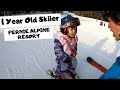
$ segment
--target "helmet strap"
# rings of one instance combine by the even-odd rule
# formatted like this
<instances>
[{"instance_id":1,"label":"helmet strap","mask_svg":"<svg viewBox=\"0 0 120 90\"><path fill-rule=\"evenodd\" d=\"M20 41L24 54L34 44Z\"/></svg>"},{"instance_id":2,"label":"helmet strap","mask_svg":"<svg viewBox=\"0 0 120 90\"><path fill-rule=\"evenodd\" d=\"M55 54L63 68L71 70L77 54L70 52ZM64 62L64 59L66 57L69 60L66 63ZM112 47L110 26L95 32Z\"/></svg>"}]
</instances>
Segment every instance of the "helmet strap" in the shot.
<instances>
[{"instance_id":1,"label":"helmet strap","mask_svg":"<svg viewBox=\"0 0 120 90\"><path fill-rule=\"evenodd\" d=\"M67 31L67 27L65 27L64 29L64 33L66 36L68 29Z\"/></svg>"},{"instance_id":2,"label":"helmet strap","mask_svg":"<svg viewBox=\"0 0 120 90\"><path fill-rule=\"evenodd\" d=\"M68 32L67 27L65 27L64 30L64 34L67 35L69 34L69 30Z\"/></svg>"},{"instance_id":3,"label":"helmet strap","mask_svg":"<svg viewBox=\"0 0 120 90\"><path fill-rule=\"evenodd\" d=\"M67 29L66 32L67 36L69 33L69 31Z\"/></svg>"}]
</instances>

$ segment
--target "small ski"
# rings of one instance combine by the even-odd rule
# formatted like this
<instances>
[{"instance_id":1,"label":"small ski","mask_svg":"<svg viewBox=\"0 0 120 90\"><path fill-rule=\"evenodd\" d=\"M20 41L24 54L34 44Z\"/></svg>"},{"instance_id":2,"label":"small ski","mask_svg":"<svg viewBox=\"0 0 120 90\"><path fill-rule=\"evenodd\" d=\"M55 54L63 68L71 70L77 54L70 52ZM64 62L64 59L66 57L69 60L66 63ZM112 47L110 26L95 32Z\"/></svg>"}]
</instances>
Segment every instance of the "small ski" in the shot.
<instances>
[{"instance_id":1,"label":"small ski","mask_svg":"<svg viewBox=\"0 0 120 90\"><path fill-rule=\"evenodd\" d=\"M53 70L50 70L50 69L45 72L50 75L52 78L53 79L57 79L59 78L53 75L54 70L53 72L54 69L53 67Z\"/></svg>"},{"instance_id":2,"label":"small ski","mask_svg":"<svg viewBox=\"0 0 120 90\"><path fill-rule=\"evenodd\" d=\"M77 75L73 76L70 74L72 73L67 71L66 73L73 79L79 79L79 77Z\"/></svg>"},{"instance_id":3,"label":"small ski","mask_svg":"<svg viewBox=\"0 0 120 90\"><path fill-rule=\"evenodd\" d=\"M107 69L101 65L96 61L92 58L91 57L87 57L87 62L91 64L91 65L95 67L104 73L105 71L106 73Z\"/></svg>"}]
</instances>

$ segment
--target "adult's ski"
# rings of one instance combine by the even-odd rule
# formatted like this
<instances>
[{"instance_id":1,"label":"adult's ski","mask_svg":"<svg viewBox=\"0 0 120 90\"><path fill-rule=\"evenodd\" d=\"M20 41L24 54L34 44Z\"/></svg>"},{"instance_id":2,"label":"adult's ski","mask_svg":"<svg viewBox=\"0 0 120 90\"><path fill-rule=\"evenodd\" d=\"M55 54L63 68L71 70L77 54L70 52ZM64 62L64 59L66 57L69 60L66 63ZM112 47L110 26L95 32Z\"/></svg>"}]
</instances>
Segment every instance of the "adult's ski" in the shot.
<instances>
[{"instance_id":1,"label":"adult's ski","mask_svg":"<svg viewBox=\"0 0 120 90\"><path fill-rule=\"evenodd\" d=\"M104 73L105 71L106 73L107 69L97 62L97 61L90 57L87 57L87 62L91 64L91 65L95 67Z\"/></svg>"}]
</instances>

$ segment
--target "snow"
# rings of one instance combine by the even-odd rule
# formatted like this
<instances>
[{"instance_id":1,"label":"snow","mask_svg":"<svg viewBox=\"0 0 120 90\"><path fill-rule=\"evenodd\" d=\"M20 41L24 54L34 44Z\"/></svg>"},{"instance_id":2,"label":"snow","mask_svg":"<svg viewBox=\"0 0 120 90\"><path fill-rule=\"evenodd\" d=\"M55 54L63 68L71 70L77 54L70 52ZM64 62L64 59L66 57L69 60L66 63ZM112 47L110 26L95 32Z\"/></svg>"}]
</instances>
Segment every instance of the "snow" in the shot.
<instances>
[{"instance_id":1,"label":"snow","mask_svg":"<svg viewBox=\"0 0 120 90\"><path fill-rule=\"evenodd\" d=\"M29 40L13 41L4 41L4 30L2 29L0 29L0 79L51 79L51 77L45 72L49 69L51 69L57 65L55 61L54 48L54 38L52 39ZM87 64L86 58L89 56L93 57L94 59L108 69L115 61L116 57L120 55L120 45L119 47L120 42L115 40L112 35L113 35L109 28L108 27L108 23L103 21L105 24L105 26L100 26L100 20L96 20L96 19L78 16L72 13L70 13L66 11L64 11L62 17L63 17L68 14L70 14L79 18L81 22L81 24L78 28L78 34L77 32L78 38L78 55L77 53L78 64L76 70L76 71L81 79L98 79L103 73L89 64L88 62ZM54 29L54 36L58 30L59 32L59 26L55 26Z\"/></svg>"}]
</instances>

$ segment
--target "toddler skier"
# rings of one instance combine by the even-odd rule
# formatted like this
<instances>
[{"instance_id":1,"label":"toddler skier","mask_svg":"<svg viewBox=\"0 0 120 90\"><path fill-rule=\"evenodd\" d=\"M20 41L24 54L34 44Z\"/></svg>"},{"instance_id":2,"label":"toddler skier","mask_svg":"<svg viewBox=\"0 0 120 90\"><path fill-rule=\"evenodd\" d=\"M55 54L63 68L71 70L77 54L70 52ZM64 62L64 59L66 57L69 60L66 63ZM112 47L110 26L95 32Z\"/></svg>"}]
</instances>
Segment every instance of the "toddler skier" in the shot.
<instances>
[{"instance_id":1,"label":"toddler skier","mask_svg":"<svg viewBox=\"0 0 120 90\"><path fill-rule=\"evenodd\" d=\"M56 37L54 41L54 49L56 57L57 67L54 73L52 74L60 78L61 79L66 79L65 75L63 74L66 72L70 74L74 79L76 75L75 69L77 65L77 61L76 57L77 53L77 43L78 39L76 33L77 35L77 26L81 25L80 24L80 20L77 18L70 15L68 15L64 17L61 20L60 33L59 31L56 35Z\"/></svg>"}]
</instances>

